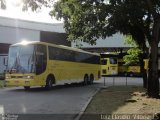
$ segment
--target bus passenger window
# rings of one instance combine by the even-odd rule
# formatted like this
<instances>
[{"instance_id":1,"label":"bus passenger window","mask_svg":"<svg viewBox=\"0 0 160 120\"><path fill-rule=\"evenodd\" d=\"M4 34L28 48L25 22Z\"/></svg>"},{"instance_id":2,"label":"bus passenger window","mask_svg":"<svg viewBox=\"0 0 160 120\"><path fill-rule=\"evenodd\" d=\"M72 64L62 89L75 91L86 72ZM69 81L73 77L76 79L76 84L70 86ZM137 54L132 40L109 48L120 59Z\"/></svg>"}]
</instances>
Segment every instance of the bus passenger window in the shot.
<instances>
[{"instance_id":1,"label":"bus passenger window","mask_svg":"<svg viewBox=\"0 0 160 120\"><path fill-rule=\"evenodd\" d=\"M107 60L101 60L101 65L107 65Z\"/></svg>"},{"instance_id":2,"label":"bus passenger window","mask_svg":"<svg viewBox=\"0 0 160 120\"><path fill-rule=\"evenodd\" d=\"M117 59L113 58L110 58L110 64L117 64Z\"/></svg>"}]
</instances>

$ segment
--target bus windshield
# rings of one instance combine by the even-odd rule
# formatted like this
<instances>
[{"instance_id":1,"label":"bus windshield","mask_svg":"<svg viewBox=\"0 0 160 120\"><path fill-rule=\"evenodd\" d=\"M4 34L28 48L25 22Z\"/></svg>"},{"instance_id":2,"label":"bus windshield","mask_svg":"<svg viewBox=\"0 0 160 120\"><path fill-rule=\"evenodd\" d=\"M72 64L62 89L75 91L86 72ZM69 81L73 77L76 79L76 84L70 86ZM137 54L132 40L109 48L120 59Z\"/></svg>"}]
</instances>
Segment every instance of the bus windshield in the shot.
<instances>
[{"instance_id":1,"label":"bus windshield","mask_svg":"<svg viewBox=\"0 0 160 120\"><path fill-rule=\"evenodd\" d=\"M35 46L33 45L27 45L25 46L14 46L10 47L9 51L9 55L8 64L7 71L11 73L31 73L35 72L35 59L34 55L35 57L34 53L35 55L34 49L35 51Z\"/></svg>"},{"instance_id":2,"label":"bus windshield","mask_svg":"<svg viewBox=\"0 0 160 120\"><path fill-rule=\"evenodd\" d=\"M117 64L117 58L110 58L110 64Z\"/></svg>"}]
</instances>

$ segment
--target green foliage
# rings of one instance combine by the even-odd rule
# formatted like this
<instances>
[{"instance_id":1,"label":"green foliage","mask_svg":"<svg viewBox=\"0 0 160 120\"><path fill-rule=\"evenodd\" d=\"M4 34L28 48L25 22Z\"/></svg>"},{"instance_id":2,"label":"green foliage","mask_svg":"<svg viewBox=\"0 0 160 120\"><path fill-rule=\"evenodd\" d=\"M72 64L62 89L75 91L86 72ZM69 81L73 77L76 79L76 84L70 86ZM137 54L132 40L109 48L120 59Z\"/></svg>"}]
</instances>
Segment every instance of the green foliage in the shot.
<instances>
[{"instance_id":1,"label":"green foliage","mask_svg":"<svg viewBox=\"0 0 160 120\"><path fill-rule=\"evenodd\" d=\"M97 7L96 4L100 2L88 1L81 0L83 1L75 0L60 0L54 5L53 9L50 13L51 16L56 16L57 19L59 19L63 18L66 31L69 35L68 39L73 41L77 40L90 43L91 44L95 44L96 40L100 37L102 36L102 34L99 27L105 26L105 14L101 14L101 18L104 20L98 19L98 14L102 12L100 8L101 7L103 7L104 3L101 2L101 5Z\"/></svg>"},{"instance_id":2,"label":"green foliage","mask_svg":"<svg viewBox=\"0 0 160 120\"><path fill-rule=\"evenodd\" d=\"M157 70L158 72L157 61L158 49L157 49L160 38L160 0L60 0L53 6L53 10L50 13L51 16L55 16L58 20L63 18L64 22L64 27L66 32L69 36L68 39L72 41L76 41L77 40L90 43L91 44L95 44L97 39L101 37L102 38L106 38L107 36L111 36L117 32L119 32L125 35L131 35L137 45L141 48L146 48L146 41L148 42L151 48L151 56L150 54L151 61L149 66L153 67L149 71L149 76L147 92L149 96L153 97L157 97L159 94L159 84ZM34 12L37 8L41 8L41 5L45 5L48 6L48 3L53 0L24 0L24 5L23 10L27 10L29 6ZM4 0L0 0L1 4L1 8L6 6ZM134 52L133 50L130 51Z\"/></svg>"},{"instance_id":3,"label":"green foliage","mask_svg":"<svg viewBox=\"0 0 160 120\"><path fill-rule=\"evenodd\" d=\"M95 44L95 41L100 37L105 38L114 34L117 32L119 32L125 35L131 35L140 47L145 47L146 39L151 39L151 33L153 25L153 18L148 8L148 3L144 0L138 1L140 0L122 0L124 1L116 0L63 0L59 0L54 6L52 11L50 13L51 16L55 16L58 20L59 19L63 18L66 31L69 35L68 39L73 41L78 40L90 43L91 44ZM159 9L159 1L154 1L153 3L154 9Z\"/></svg>"},{"instance_id":4,"label":"green foliage","mask_svg":"<svg viewBox=\"0 0 160 120\"><path fill-rule=\"evenodd\" d=\"M142 55L143 51L142 50L138 48L138 44L136 42L132 37L132 36L129 35L125 37L125 44L131 45L133 48L130 48L127 52L127 56L126 54L123 58L125 62L125 64L135 63L139 63L140 61L139 62L140 57L139 59L141 53Z\"/></svg>"},{"instance_id":5,"label":"green foliage","mask_svg":"<svg viewBox=\"0 0 160 120\"><path fill-rule=\"evenodd\" d=\"M27 11L30 7L32 11L36 11L39 7L40 10L42 6L44 6L49 7L51 3L52 4L53 4L53 0L22 0L23 2L23 6L22 10L25 11Z\"/></svg>"},{"instance_id":6,"label":"green foliage","mask_svg":"<svg viewBox=\"0 0 160 120\"><path fill-rule=\"evenodd\" d=\"M125 35L125 40L124 38L125 44L130 45L132 46L130 47L138 47L138 45L134 39L133 39L131 35L127 35L126 37Z\"/></svg>"},{"instance_id":7,"label":"green foliage","mask_svg":"<svg viewBox=\"0 0 160 120\"><path fill-rule=\"evenodd\" d=\"M128 50L127 53L129 55L125 55L123 58L125 62L125 64L135 63L139 63L139 56L142 52L140 49L136 48L132 48Z\"/></svg>"}]
</instances>

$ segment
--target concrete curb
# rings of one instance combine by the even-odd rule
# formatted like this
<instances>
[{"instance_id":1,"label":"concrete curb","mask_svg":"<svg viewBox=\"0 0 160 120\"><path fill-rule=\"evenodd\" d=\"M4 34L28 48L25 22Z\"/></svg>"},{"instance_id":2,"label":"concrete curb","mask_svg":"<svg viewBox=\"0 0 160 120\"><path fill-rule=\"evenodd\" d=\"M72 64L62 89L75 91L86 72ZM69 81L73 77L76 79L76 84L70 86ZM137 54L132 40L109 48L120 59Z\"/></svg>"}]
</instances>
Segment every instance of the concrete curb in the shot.
<instances>
[{"instance_id":1,"label":"concrete curb","mask_svg":"<svg viewBox=\"0 0 160 120\"><path fill-rule=\"evenodd\" d=\"M94 96L103 88L98 88L89 99L82 108L78 115L76 116L74 120L80 120L81 117L89 104Z\"/></svg>"}]
</instances>

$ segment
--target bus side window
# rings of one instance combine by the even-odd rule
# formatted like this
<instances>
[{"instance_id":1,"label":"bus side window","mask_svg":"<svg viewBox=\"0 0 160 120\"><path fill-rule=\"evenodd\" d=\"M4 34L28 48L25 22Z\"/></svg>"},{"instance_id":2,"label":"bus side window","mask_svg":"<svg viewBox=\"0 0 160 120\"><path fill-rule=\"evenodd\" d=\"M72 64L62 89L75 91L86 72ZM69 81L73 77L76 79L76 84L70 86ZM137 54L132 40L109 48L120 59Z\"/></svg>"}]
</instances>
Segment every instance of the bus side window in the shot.
<instances>
[{"instance_id":1,"label":"bus side window","mask_svg":"<svg viewBox=\"0 0 160 120\"><path fill-rule=\"evenodd\" d=\"M101 65L107 65L107 60L101 60Z\"/></svg>"},{"instance_id":2,"label":"bus side window","mask_svg":"<svg viewBox=\"0 0 160 120\"><path fill-rule=\"evenodd\" d=\"M117 64L117 59L113 58L110 58L110 64Z\"/></svg>"}]
</instances>

